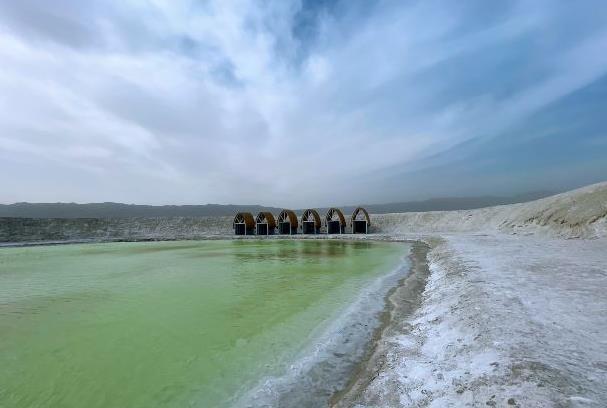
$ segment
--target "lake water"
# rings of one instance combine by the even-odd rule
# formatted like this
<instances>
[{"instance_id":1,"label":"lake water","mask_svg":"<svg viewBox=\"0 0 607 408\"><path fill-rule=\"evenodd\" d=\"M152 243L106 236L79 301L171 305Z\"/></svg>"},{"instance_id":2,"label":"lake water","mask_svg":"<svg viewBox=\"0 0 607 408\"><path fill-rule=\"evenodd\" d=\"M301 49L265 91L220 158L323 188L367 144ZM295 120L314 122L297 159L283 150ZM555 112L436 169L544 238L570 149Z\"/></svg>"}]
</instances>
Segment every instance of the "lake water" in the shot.
<instances>
[{"instance_id":1,"label":"lake water","mask_svg":"<svg viewBox=\"0 0 607 408\"><path fill-rule=\"evenodd\" d=\"M0 407L137 407L318 406L343 385L363 354L378 323L378 315L385 306L384 296L406 272L407 245L395 243L316 240L239 240L219 241L93 244L0 249Z\"/></svg>"}]
</instances>

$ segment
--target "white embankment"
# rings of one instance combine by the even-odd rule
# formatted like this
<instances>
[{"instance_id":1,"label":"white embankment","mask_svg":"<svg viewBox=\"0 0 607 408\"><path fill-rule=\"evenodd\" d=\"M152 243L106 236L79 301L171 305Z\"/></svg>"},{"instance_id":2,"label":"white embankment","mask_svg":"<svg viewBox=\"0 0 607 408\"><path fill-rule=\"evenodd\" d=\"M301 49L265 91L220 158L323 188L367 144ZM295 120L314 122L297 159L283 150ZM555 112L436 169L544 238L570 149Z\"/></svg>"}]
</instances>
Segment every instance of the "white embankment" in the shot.
<instances>
[{"instance_id":1,"label":"white embankment","mask_svg":"<svg viewBox=\"0 0 607 408\"><path fill-rule=\"evenodd\" d=\"M474 210L387 214L372 216L372 222L377 230L382 233L400 234L417 233L473 233L496 232L529 234L529 233L567 238L590 238L607 236L607 181L535 201L526 203L498 206Z\"/></svg>"},{"instance_id":2,"label":"white embankment","mask_svg":"<svg viewBox=\"0 0 607 408\"><path fill-rule=\"evenodd\" d=\"M419 309L404 321L396 321L379 342L376 374L363 388L353 390L340 406L406 406L457 407L461 406L580 407L607 407L607 183L601 183L533 202L467 211L391 214L373 216L374 227L388 239L403 238L422 239L430 244L428 280Z\"/></svg>"}]
</instances>

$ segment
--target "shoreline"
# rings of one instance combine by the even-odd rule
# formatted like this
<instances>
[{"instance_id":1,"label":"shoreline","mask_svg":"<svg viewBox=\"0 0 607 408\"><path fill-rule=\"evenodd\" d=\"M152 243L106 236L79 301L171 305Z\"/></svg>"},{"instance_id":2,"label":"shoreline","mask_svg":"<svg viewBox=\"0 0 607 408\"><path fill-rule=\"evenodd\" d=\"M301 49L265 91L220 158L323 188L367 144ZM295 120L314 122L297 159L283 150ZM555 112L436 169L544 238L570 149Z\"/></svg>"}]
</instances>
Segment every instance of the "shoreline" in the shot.
<instances>
[{"instance_id":1,"label":"shoreline","mask_svg":"<svg viewBox=\"0 0 607 408\"><path fill-rule=\"evenodd\" d=\"M70 245L102 244L117 243L146 243L169 242L177 242L181 241L186 242L196 241L225 240L235 241L244 240L327 240L360 241L399 242L411 244L417 242L423 242L422 240L412 239L406 239L393 234L373 233L367 234L306 234L284 235L279 234L266 236L259 236L255 235L247 236L240 236L224 234L209 235L205 235L197 237L180 237L172 238L168 237L158 238L140 238L126 239L122 238L110 239L100 239L96 238L88 239L60 240L18 241L4 242L0 242L0 248L9 248Z\"/></svg>"},{"instance_id":2,"label":"shoreline","mask_svg":"<svg viewBox=\"0 0 607 408\"><path fill-rule=\"evenodd\" d=\"M396 326L403 323L419 308L429 274L427 255L431 248L428 244L422 241L406 241L411 243L411 248L409 256L410 268L409 273L398 282L385 296L386 306L380 317L380 325L376 330L371 340L371 345L354 371L345 388L335 393L329 401L329 406L333 408L347 407L355 405L366 388L381 371L386 361L385 357L386 349L384 343L388 334L403 328ZM385 241L381 239L377 241Z\"/></svg>"},{"instance_id":3,"label":"shoreline","mask_svg":"<svg viewBox=\"0 0 607 408\"><path fill-rule=\"evenodd\" d=\"M604 386L607 372L600 363L589 368L586 362L604 360L601 337L607 325L599 310L605 310L604 283L607 276L605 246L607 238L565 240L547 236L509 234L433 234L413 232L405 236L394 233L361 235L277 236L270 239L329 239L349 241L378 241L410 243L410 277L422 273L424 286L416 288L405 279L391 294L386 306L390 313L379 311L376 317L383 323L365 349L353 374L341 376L348 385L329 395L321 406L341 407L366 406L408 406L429 404L485 406L499 403L520 406L543 404L569 406L574 401L586 401L592 406L607 400L607 391ZM572 288L583 292L593 301L582 305ZM571 356L555 358L562 349L572 350ZM213 235L205 239L235 240L228 236ZM563 317L556 326L553 316ZM536 347L538 340L545 346L541 350ZM572 268L579 272L574 276L569 275ZM577 304L577 309L571 310L570 304ZM569 334L562 336L564 326Z\"/></svg>"},{"instance_id":4,"label":"shoreline","mask_svg":"<svg viewBox=\"0 0 607 408\"><path fill-rule=\"evenodd\" d=\"M334 394L347 387L353 377L365 363L377 340L377 335L385 325L389 305L388 298L403 281L411 270L410 257L412 246L411 242L378 240L373 241L378 243L383 242L396 245L401 253L399 262L385 274L375 278L357 294L351 297L344 309L336 313L326 326L318 327L307 347L302 349L298 357L289 364L292 368L286 372L277 376L263 377L251 388L246 390L233 401L231 406L240 407L264 406L297 407L311 407L328 406ZM325 377L322 383L318 383L320 377Z\"/></svg>"},{"instance_id":5,"label":"shoreline","mask_svg":"<svg viewBox=\"0 0 607 408\"><path fill-rule=\"evenodd\" d=\"M395 319L403 318L415 309L424 287L427 275L427 268L426 255L429 250L429 246L421 241L416 241L383 235L368 234L358 235L272 236L271 240L324 240L354 242L387 242L397 244L405 244L408 249L402 256L403 267L399 267L403 271L401 276L396 278L386 289L379 299L382 305L377 310L376 315L377 327L370 333L366 335L367 339L360 356L356 356L356 361L353 368L347 373L340 374L339 388L335 388L326 396L325 403L332 406L338 401L345 400L352 392L363 384L367 384L373 379L369 375L380 344L384 338L384 334L395 323ZM21 248L47 246L100 244L144 242L208 241L215 240L237 241L244 238L236 238L228 236L209 236L201 239L135 240L98 240L76 241L46 242L26 242L14 243L0 247L11 248ZM267 237L248 237L244 240L264 241Z\"/></svg>"},{"instance_id":6,"label":"shoreline","mask_svg":"<svg viewBox=\"0 0 607 408\"><path fill-rule=\"evenodd\" d=\"M91 226L76 222L34 221L13 225L0 218L0 253L3 247L124 242L262 239L332 239L348 241L380 241L412 243L410 274L422 274L425 278L416 283L405 279L390 293L385 312L376 315L384 324L377 330L347 387L333 394L331 401L333 407L366 406L503 406L603 406L607 400L607 370L604 339L607 332L605 288L607 281L607 206L607 181L532 202L473 210L372 215L373 233L366 235L337 235L248 237L233 237L227 220L130 220Z\"/></svg>"}]
</instances>

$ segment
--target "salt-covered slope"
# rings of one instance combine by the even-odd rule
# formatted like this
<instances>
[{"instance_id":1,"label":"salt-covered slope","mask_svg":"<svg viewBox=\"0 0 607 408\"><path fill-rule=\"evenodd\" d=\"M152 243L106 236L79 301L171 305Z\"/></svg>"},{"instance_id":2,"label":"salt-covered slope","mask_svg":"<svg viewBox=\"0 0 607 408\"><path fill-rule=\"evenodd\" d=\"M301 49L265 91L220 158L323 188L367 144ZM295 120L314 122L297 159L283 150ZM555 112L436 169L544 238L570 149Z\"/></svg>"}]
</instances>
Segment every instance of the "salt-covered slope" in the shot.
<instances>
[{"instance_id":1,"label":"salt-covered slope","mask_svg":"<svg viewBox=\"0 0 607 408\"><path fill-rule=\"evenodd\" d=\"M587 238L607 236L607 181L565 193L527 203L499 206L475 210L438 212L387 214L373 216L372 222L377 232L396 234L427 232L496 232L528 234L532 233L567 238Z\"/></svg>"},{"instance_id":2,"label":"salt-covered slope","mask_svg":"<svg viewBox=\"0 0 607 408\"><path fill-rule=\"evenodd\" d=\"M487 407L607 407L607 266L607 239L570 240L502 235L456 234L430 240L432 249L429 255L430 274L421 306L407 322L395 321L385 333L379 344L375 376L365 388L352 391L355 396L339 407Z\"/></svg>"},{"instance_id":3,"label":"salt-covered slope","mask_svg":"<svg viewBox=\"0 0 607 408\"><path fill-rule=\"evenodd\" d=\"M394 320L381 339L368 369L375 374L365 386L351 389L336 406L343 407L464 407L607 407L607 183L602 183L533 202L468 211L396 214L374 217L374 224L389 239L424 239L431 247L428 258L430 272L420 306L413 316L404 321Z\"/></svg>"}]
</instances>

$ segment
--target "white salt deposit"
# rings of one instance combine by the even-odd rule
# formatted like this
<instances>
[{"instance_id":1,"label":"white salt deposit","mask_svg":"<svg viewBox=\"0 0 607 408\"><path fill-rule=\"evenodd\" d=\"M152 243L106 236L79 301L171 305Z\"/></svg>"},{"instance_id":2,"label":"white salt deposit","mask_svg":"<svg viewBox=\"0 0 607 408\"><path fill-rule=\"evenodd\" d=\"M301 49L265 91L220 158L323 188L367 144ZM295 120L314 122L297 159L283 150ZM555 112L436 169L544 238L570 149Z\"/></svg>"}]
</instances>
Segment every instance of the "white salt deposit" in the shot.
<instances>
[{"instance_id":1,"label":"white salt deposit","mask_svg":"<svg viewBox=\"0 0 607 408\"><path fill-rule=\"evenodd\" d=\"M467 211L397 214L373 217L388 239L409 238L426 240L432 247L429 257L430 274L422 305L403 330L382 340L386 350L385 362L378 374L356 399L360 406L418 406L441 407L479 406L564 407L606 407L607 400L607 182L529 203Z\"/></svg>"}]
</instances>

